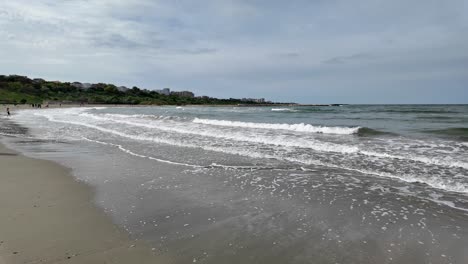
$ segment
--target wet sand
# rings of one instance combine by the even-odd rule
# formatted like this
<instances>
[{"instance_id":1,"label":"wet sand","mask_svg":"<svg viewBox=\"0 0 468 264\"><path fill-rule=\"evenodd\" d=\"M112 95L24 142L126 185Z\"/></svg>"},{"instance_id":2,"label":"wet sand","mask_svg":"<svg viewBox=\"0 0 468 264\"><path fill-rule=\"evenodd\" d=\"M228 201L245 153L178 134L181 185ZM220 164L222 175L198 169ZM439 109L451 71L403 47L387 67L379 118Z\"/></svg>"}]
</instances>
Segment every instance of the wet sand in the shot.
<instances>
[{"instance_id":1,"label":"wet sand","mask_svg":"<svg viewBox=\"0 0 468 264\"><path fill-rule=\"evenodd\" d=\"M90 187L75 180L68 169L53 162L29 158L6 148L0 144L0 209L0 264L15 263L164 263L165 261L156 255L149 246L142 242L131 240L126 233L119 229L106 215L93 205L92 201L93 193Z\"/></svg>"}]
</instances>

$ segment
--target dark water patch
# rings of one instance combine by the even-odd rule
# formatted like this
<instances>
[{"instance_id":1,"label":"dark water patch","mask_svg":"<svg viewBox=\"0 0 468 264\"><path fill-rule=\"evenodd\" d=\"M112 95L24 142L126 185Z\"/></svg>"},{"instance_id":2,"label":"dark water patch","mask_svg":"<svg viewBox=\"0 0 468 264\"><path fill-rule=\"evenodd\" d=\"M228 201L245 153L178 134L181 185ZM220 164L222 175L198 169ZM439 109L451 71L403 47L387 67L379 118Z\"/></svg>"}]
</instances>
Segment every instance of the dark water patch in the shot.
<instances>
[{"instance_id":1,"label":"dark water patch","mask_svg":"<svg viewBox=\"0 0 468 264\"><path fill-rule=\"evenodd\" d=\"M16 140L15 143L20 144L43 144L48 143L65 144L72 144L71 142L55 139L46 139L34 138L31 137L20 140Z\"/></svg>"},{"instance_id":2,"label":"dark water patch","mask_svg":"<svg viewBox=\"0 0 468 264\"><path fill-rule=\"evenodd\" d=\"M0 153L0 156L18 156L18 154L14 153Z\"/></svg>"},{"instance_id":3,"label":"dark water patch","mask_svg":"<svg viewBox=\"0 0 468 264\"><path fill-rule=\"evenodd\" d=\"M390 113L412 114L445 114L460 113L456 111L444 110L422 110L418 109L413 110L409 109L407 110L384 110L380 111L376 110L379 112Z\"/></svg>"},{"instance_id":4,"label":"dark water patch","mask_svg":"<svg viewBox=\"0 0 468 264\"><path fill-rule=\"evenodd\" d=\"M446 137L454 138L460 140L464 141L468 141L468 128L460 127L456 128L449 128L437 130L426 130L422 132L427 133L428 133Z\"/></svg>"},{"instance_id":5,"label":"dark water patch","mask_svg":"<svg viewBox=\"0 0 468 264\"><path fill-rule=\"evenodd\" d=\"M6 135L27 135L28 133L28 129L10 120L5 118L6 119L0 119L0 133Z\"/></svg>"},{"instance_id":6,"label":"dark water patch","mask_svg":"<svg viewBox=\"0 0 468 264\"><path fill-rule=\"evenodd\" d=\"M371 136L388 135L395 135L394 133L383 131L378 130L365 127L361 127L363 128L359 128L357 135L360 136Z\"/></svg>"},{"instance_id":7,"label":"dark water patch","mask_svg":"<svg viewBox=\"0 0 468 264\"><path fill-rule=\"evenodd\" d=\"M460 119L458 117L450 116L417 116L416 119L431 120L451 120L458 119L456 120Z\"/></svg>"}]
</instances>

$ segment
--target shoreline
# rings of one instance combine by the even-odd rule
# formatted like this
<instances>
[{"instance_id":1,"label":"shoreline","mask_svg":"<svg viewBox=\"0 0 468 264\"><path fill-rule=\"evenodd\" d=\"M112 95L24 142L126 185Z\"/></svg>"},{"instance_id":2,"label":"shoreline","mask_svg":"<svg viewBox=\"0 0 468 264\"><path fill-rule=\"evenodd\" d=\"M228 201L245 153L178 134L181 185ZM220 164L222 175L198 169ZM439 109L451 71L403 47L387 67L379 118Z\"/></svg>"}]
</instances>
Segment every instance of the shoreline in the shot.
<instances>
[{"instance_id":1,"label":"shoreline","mask_svg":"<svg viewBox=\"0 0 468 264\"><path fill-rule=\"evenodd\" d=\"M154 263L166 263L143 241L132 240L126 232L113 223L111 219L99 208L92 201L94 194L90 186L75 180L71 174L69 169L51 161L29 158L4 146L0 139L0 207L2 208L0 220L0 264L19 263Z\"/></svg>"},{"instance_id":2,"label":"shoreline","mask_svg":"<svg viewBox=\"0 0 468 264\"><path fill-rule=\"evenodd\" d=\"M180 107L301 107L314 106L318 107L327 106L338 106L349 105L347 104L307 104L285 103L279 103L275 104L192 104L178 105L174 104L160 105L153 104L147 105L135 104L137 105L127 104L85 104L81 105L77 104L64 104L60 105L56 104L50 104L48 108L60 108L83 107L165 107L169 106ZM13 107L17 109L47 109L45 105L41 108L34 108L29 105L31 104L16 104L18 105L10 104L2 104L3 107Z\"/></svg>"}]
</instances>

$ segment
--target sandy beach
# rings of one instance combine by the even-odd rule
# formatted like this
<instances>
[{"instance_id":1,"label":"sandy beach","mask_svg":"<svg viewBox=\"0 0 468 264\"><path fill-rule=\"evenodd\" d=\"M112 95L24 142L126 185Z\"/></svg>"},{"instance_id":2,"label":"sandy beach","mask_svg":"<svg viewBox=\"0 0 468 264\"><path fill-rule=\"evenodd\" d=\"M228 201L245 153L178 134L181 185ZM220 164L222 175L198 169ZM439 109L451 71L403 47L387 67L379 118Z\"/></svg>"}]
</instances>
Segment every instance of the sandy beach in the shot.
<instances>
[{"instance_id":1,"label":"sandy beach","mask_svg":"<svg viewBox=\"0 0 468 264\"><path fill-rule=\"evenodd\" d=\"M13 151L0 144L0 206L1 210L0 225L0 264L19 263L164 263L155 256L151 248L143 243L129 239L126 233L121 231L106 215L93 205L92 200L93 193L90 187L75 180L70 174L70 170L53 162L29 158Z\"/></svg>"}]
</instances>

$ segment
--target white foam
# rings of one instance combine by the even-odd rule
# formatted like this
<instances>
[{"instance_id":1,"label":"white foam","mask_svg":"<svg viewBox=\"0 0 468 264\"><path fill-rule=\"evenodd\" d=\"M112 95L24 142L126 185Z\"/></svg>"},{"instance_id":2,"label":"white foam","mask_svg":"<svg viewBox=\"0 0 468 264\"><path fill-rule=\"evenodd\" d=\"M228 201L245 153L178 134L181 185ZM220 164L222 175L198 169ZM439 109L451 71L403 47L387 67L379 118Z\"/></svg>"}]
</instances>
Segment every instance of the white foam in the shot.
<instances>
[{"instance_id":1,"label":"white foam","mask_svg":"<svg viewBox=\"0 0 468 264\"><path fill-rule=\"evenodd\" d=\"M263 123L246 122L236 121L221 120L203 119L195 118L192 122L200 124L219 126L232 127L253 128L260 129L283 130L287 130L301 132L317 133L332 134L340 134L345 135L354 134L359 131L360 127L335 127L319 126L315 126L308 124L301 123L295 124L285 124Z\"/></svg>"},{"instance_id":2,"label":"white foam","mask_svg":"<svg viewBox=\"0 0 468 264\"><path fill-rule=\"evenodd\" d=\"M98 120L107 121L135 126L148 128L171 132L175 132L183 134L188 134L208 137L225 139L269 145L306 148L324 152L333 152L347 154L358 153L360 149L354 146L349 146L341 144L336 144L332 143L315 141L310 139L304 140L296 138L292 139L288 139L283 136L253 135L241 131L237 132L231 131L228 133L215 130L203 130L202 128L186 127L171 127L166 124L160 124L144 123L129 121L119 117L118 119L110 117L110 115L106 115L105 117L85 113L81 113L82 116L93 118Z\"/></svg>"},{"instance_id":3,"label":"white foam","mask_svg":"<svg viewBox=\"0 0 468 264\"><path fill-rule=\"evenodd\" d=\"M446 206L463 211L468 212L468 210L467 208L463 208L455 205L455 203L451 201L441 200L437 199L433 199L427 198L427 200L429 200L438 204Z\"/></svg>"},{"instance_id":4,"label":"white foam","mask_svg":"<svg viewBox=\"0 0 468 264\"><path fill-rule=\"evenodd\" d=\"M424 157L413 155L398 155L365 150L360 149L359 147L342 144L338 144L313 140L309 139L305 140L296 138L289 139L282 136L277 136L257 135L253 136L244 132L237 133L232 131L228 133L214 130L204 130L201 128L185 127L171 127L166 124L154 124L147 122L143 123L131 121L127 121L129 117L141 117L133 115L131 116L107 114L104 116L99 116L82 112L82 116L88 117L100 120L125 124L133 126L143 127L172 132L225 139L279 146L307 148L321 152L331 152L345 154L360 154L372 157L384 158L388 159L407 160L415 161L431 165L468 169L468 163L453 160L447 156L443 159L434 157Z\"/></svg>"},{"instance_id":5,"label":"white foam","mask_svg":"<svg viewBox=\"0 0 468 264\"><path fill-rule=\"evenodd\" d=\"M298 112L298 110L287 108L272 108L271 111L282 112Z\"/></svg>"},{"instance_id":6,"label":"white foam","mask_svg":"<svg viewBox=\"0 0 468 264\"><path fill-rule=\"evenodd\" d=\"M441 166L446 167L461 168L468 169L468 163L463 162L454 160L449 157L424 157L413 155L397 155L385 153L381 153L373 151L360 151L359 153L369 156L371 156L383 158L387 158L401 160L409 160L423 163L431 165Z\"/></svg>"}]
</instances>

